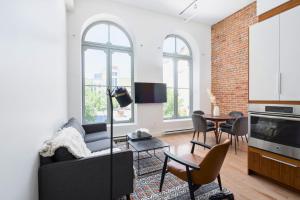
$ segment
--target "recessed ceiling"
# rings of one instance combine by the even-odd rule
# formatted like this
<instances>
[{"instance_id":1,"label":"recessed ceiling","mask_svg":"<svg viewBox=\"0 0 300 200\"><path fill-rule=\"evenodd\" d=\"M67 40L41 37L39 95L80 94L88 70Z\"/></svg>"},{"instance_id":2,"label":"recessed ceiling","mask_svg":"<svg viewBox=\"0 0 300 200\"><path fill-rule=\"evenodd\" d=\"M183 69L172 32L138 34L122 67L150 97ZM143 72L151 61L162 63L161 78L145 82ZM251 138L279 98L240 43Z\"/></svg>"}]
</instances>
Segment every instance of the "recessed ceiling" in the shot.
<instances>
[{"instance_id":1,"label":"recessed ceiling","mask_svg":"<svg viewBox=\"0 0 300 200\"><path fill-rule=\"evenodd\" d=\"M122 3L148 10L168 15L180 17L184 20L190 21L188 20L192 18L193 21L200 22L205 24L212 25L232 14L256 0L198 0L195 5L191 6L184 14L180 15L179 14L182 10L195 1L193 0L113 0L113 1Z\"/></svg>"}]
</instances>

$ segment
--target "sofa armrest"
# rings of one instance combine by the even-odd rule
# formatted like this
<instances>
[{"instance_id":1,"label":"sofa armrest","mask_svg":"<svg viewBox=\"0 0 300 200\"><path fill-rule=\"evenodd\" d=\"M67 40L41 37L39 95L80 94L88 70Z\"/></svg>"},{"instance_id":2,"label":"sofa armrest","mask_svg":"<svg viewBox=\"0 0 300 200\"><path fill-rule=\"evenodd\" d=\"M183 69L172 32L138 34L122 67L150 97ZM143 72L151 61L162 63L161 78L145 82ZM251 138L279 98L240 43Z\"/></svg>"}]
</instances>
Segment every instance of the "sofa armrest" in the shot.
<instances>
[{"instance_id":1,"label":"sofa armrest","mask_svg":"<svg viewBox=\"0 0 300 200\"><path fill-rule=\"evenodd\" d=\"M90 124L82 125L82 126L84 129L86 133L87 134L97 132L103 131L107 131L107 127L106 123L99 123L95 124Z\"/></svg>"},{"instance_id":2,"label":"sofa armrest","mask_svg":"<svg viewBox=\"0 0 300 200\"><path fill-rule=\"evenodd\" d=\"M74 200L91 199L109 199L110 183L109 185L110 175L110 154L74 160L44 165L39 168L39 200L63 200L70 199ZM133 192L133 180L134 176L133 167L133 152L128 150L114 153L113 156L113 181L114 185L113 190L113 195L115 199L123 195L129 194Z\"/></svg>"}]
</instances>

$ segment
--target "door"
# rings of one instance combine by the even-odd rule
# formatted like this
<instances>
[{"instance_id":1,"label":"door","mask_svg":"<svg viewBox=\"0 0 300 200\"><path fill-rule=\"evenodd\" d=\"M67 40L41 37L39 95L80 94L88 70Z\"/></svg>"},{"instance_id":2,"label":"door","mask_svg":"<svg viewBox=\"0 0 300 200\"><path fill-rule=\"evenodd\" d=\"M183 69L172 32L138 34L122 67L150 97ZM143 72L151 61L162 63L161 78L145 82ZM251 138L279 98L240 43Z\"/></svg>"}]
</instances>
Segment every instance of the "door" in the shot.
<instances>
[{"instance_id":1,"label":"door","mask_svg":"<svg viewBox=\"0 0 300 200\"><path fill-rule=\"evenodd\" d=\"M279 15L271 18L260 23L254 25L250 27L249 32L249 96L249 100L279 100L279 59Z\"/></svg>"},{"instance_id":2,"label":"door","mask_svg":"<svg viewBox=\"0 0 300 200\"><path fill-rule=\"evenodd\" d=\"M300 6L287 11L280 15L280 76L281 81L280 96L280 101L300 101L300 91L298 87L299 83L300 67Z\"/></svg>"}]
</instances>

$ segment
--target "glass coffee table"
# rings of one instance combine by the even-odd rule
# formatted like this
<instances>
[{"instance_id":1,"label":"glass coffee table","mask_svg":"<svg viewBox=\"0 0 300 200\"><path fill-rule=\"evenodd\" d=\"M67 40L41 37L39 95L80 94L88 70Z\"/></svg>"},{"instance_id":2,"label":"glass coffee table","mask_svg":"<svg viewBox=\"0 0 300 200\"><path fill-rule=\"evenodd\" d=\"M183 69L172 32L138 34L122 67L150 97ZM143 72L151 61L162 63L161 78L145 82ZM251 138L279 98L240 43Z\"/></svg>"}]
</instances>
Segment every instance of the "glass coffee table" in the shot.
<instances>
[{"instance_id":1,"label":"glass coffee table","mask_svg":"<svg viewBox=\"0 0 300 200\"><path fill-rule=\"evenodd\" d=\"M156 154L155 151L158 149L168 148L170 151L170 145L166 143L155 137L152 137L152 138L140 140L130 140L130 139L127 141L130 146L134 149L138 156L137 157L138 167L137 172L139 176L154 172L160 170L156 170L141 174L140 173L140 160L150 158L153 156L148 152L150 151L154 151L153 155L159 160L162 162L165 162L159 158ZM149 156L144 158L140 158L140 153L143 153L141 152L146 152Z\"/></svg>"}]
</instances>

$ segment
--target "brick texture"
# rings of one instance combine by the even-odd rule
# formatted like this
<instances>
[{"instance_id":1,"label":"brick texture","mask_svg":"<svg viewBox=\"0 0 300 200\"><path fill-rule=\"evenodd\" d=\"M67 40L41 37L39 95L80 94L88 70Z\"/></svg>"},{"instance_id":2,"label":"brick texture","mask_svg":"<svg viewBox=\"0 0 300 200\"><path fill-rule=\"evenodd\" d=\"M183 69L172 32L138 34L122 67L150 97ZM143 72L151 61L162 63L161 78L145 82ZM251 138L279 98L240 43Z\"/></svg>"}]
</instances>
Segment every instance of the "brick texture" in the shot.
<instances>
[{"instance_id":1,"label":"brick texture","mask_svg":"<svg viewBox=\"0 0 300 200\"><path fill-rule=\"evenodd\" d=\"M212 36L212 92L216 97L217 103L220 107L220 112L225 115L231 111L241 111L245 113L247 112L248 96L248 26L257 22L256 9L256 1L237 12L212 26L211 32Z\"/></svg>"}]
</instances>

